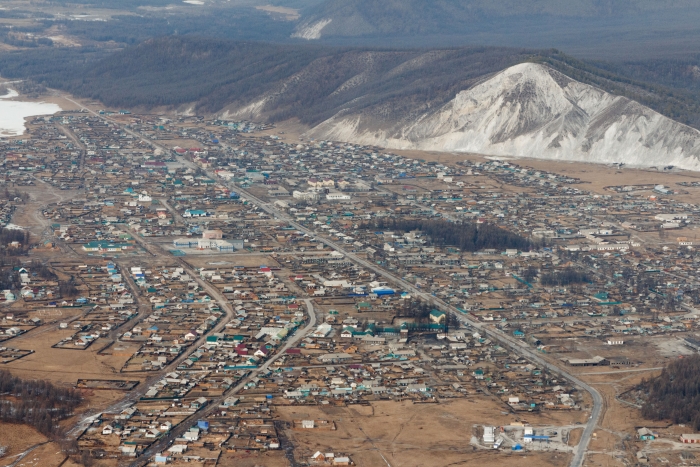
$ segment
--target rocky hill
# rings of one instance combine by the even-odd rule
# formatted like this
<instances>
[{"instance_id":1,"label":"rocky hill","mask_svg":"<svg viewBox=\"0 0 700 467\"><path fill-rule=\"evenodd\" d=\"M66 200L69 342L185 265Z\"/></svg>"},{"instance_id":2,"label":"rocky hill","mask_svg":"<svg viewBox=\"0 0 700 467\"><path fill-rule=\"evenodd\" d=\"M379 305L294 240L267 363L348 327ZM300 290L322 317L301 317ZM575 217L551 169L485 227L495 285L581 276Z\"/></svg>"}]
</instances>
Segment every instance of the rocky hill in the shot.
<instances>
[{"instance_id":1,"label":"rocky hill","mask_svg":"<svg viewBox=\"0 0 700 467\"><path fill-rule=\"evenodd\" d=\"M690 170L700 170L700 131L678 123L627 98L610 94L592 86L580 83L544 65L531 63L523 63L509 68L470 88L460 92L449 102L438 109L430 110L409 119L385 119L375 114L351 113L342 112L310 130L308 137L376 145L390 148L479 153L491 155L607 163L621 163L638 166L675 166Z\"/></svg>"}]
</instances>

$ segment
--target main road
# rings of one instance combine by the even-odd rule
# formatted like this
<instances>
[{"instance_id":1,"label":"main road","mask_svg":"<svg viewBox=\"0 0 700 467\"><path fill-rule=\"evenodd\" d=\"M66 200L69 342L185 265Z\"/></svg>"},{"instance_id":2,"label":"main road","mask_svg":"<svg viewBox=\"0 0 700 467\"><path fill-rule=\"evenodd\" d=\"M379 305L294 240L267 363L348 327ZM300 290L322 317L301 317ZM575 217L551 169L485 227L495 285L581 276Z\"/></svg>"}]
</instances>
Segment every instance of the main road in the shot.
<instances>
[{"instance_id":1,"label":"main road","mask_svg":"<svg viewBox=\"0 0 700 467\"><path fill-rule=\"evenodd\" d=\"M454 313L462 323L472 327L510 350L567 379L590 394L593 404L592 411L579 443L574 452L570 467L581 467L593 434L602 414L603 400L599 392L562 368L545 360L525 343L495 328L481 323L441 300L422 291L407 281L348 251L341 245L324 237L293 220L284 212L277 209L270 203L265 202L233 183L218 179L222 182L245 197L273 217L284 221L298 230L317 239L349 259L391 282L440 309ZM105 117L83 106L77 102L66 98L101 119L109 122L156 148L166 151L169 149L126 127L114 120ZM157 452L155 446L164 447L162 440L150 447L148 452ZM205 171L213 180L217 180L216 174L211 171ZM282 351L268 361L268 365L281 355ZM309 312L315 324L315 313L310 309ZM191 161L183 160L192 167L198 169ZM296 333L295 338L299 338L305 333ZM181 428L187 424L183 423L177 426ZM261 372L262 367L254 372ZM169 435L164 440L172 439Z\"/></svg>"},{"instance_id":2,"label":"main road","mask_svg":"<svg viewBox=\"0 0 700 467\"><path fill-rule=\"evenodd\" d=\"M581 467L594 431L601 417L603 406L603 398L597 390L558 366L545 360L527 344L495 328L484 324L470 317L451 305L420 290L412 284L346 249L341 245L324 237L291 219L287 214L277 209L270 203L265 202L243 189L228 182L230 188L234 190L272 216L286 222L291 226L308 235L314 237L336 251L344 255L349 259L402 288L407 291L440 309L454 313L462 323L472 327L505 347L554 373L563 377L590 394L593 405L590 417L585 427L580 441L574 452L570 467ZM207 172L211 178L215 178L215 174Z\"/></svg>"}]
</instances>

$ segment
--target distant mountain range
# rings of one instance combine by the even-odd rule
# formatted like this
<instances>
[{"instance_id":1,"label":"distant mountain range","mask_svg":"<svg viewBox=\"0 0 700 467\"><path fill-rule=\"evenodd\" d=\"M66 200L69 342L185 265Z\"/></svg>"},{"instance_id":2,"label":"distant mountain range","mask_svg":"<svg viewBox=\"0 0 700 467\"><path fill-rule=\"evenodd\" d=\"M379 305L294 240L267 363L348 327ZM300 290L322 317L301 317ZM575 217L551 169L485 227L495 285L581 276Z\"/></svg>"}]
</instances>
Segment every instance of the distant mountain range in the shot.
<instances>
[{"instance_id":1,"label":"distant mountain range","mask_svg":"<svg viewBox=\"0 0 700 467\"><path fill-rule=\"evenodd\" d=\"M692 51L700 36L697 26L700 16L700 8L695 0L430 0L327 0L306 9L292 34L293 38L351 44L392 44L444 46L448 44L465 43L487 45L537 47L555 47L573 53L597 58L619 56L675 55L682 51Z\"/></svg>"}]
</instances>

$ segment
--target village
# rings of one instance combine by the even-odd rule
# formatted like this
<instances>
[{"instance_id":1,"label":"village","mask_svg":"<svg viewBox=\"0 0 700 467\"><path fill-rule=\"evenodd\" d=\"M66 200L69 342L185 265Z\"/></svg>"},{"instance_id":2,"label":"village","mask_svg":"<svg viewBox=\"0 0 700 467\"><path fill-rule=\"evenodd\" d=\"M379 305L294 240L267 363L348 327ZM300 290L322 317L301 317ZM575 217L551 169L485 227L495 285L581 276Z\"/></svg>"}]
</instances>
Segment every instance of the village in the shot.
<instances>
[{"instance_id":1,"label":"village","mask_svg":"<svg viewBox=\"0 0 700 467\"><path fill-rule=\"evenodd\" d=\"M525 453L552 466L572 455L594 405L587 391L551 368L558 366L590 384L608 384L607 402L635 412L637 401L623 399L628 384L610 379L617 375L647 377L670 360L700 351L700 257L696 252L700 206L691 202L700 187L688 177L660 173L658 183L601 184L512 161L486 158L439 162L368 147L321 141L290 141L270 125L136 114L131 112L81 109L31 120L28 135L0 141L3 168L1 209L3 262L1 267L0 366L28 375L49 358L59 374L64 363L78 369L57 377L88 395L109 394L101 406L78 420L75 431L80 454L108 465L414 465L405 457L384 458L393 448L376 414L400 410L446 436L445 456L458 460L489 450L494 462L515 463ZM630 462L662 465L680 445L699 443L700 436L681 427L657 426L640 423L598 431L592 442L628 452ZM509 234L480 240L460 232L466 228ZM427 440L419 442L403 456L426 456ZM546 365L512 349L524 345ZM436 426L430 410L451 421ZM505 346L500 334L517 343Z\"/></svg>"}]
</instances>

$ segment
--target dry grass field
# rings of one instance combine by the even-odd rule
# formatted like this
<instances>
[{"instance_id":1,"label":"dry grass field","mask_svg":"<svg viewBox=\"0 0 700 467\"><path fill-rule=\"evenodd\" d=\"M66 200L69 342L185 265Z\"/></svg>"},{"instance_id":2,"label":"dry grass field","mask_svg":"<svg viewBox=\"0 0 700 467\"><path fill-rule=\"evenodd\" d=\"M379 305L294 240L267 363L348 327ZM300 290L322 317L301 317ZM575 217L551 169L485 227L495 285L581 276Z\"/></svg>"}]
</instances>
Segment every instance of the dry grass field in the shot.
<instances>
[{"instance_id":1,"label":"dry grass field","mask_svg":"<svg viewBox=\"0 0 700 467\"><path fill-rule=\"evenodd\" d=\"M51 442L45 437L29 426L5 423L0 423L0 446L7 446L8 449L6 455L0 459L0 467L9 466L16 462L17 467L58 467L66 458L58 444ZM65 467L69 464L62 464Z\"/></svg>"},{"instance_id":2,"label":"dry grass field","mask_svg":"<svg viewBox=\"0 0 700 467\"><path fill-rule=\"evenodd\" d=\"M545 412L540 414L506 415L502 414L502 406L493 400L480 397L476 399L458 399L437 404L414 404L410 401L396 402L377 402L367 406L335 407L282 407L278 409L282 418L288 421L307 418L333 420L338 428L334 431L288 431L296 448L297 462L317 451L347 453L357 465L378 466L387 464L410 467L445 465L471 465L475 463L486 466L528 465L533 462L543 466L558 466L567 464L568 455L560 453L539 453L515 454L478 450L470 444L474 425L507 425L517 420L525 420L534 426L566 425L584 421L587 416L584 412Z\"/></svg>"}]
</instances>

